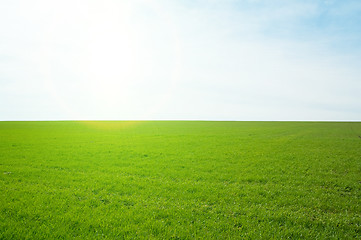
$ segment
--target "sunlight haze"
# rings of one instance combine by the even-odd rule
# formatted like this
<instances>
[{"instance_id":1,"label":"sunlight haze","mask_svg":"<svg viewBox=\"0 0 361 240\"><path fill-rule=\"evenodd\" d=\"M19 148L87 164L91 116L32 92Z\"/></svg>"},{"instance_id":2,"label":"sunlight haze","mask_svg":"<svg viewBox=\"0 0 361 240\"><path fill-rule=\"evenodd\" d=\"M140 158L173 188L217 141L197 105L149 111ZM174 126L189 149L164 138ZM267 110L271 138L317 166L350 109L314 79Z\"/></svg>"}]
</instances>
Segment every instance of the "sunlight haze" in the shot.
<instances>
[{"instance_id":1,"label":"sunlight haze","mask_svg":"<svg viewBox=\"0 0 361 240\"><path fill-rule=\"evenodd\" d=\"M0 120L324 120L361 120L361 1L343 1L262 1L240 0L216 1L165 1L159 0L85 1L23 1L16 0L0 2Z\"/></svg>"}]
</instances>

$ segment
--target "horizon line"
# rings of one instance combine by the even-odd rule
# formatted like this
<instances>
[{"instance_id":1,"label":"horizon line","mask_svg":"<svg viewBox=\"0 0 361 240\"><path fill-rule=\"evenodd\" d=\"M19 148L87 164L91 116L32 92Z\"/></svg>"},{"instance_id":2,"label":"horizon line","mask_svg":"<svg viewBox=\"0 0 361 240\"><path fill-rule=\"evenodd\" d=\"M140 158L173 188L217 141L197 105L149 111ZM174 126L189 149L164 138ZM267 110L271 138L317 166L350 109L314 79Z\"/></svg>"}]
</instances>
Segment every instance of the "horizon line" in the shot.
<instances>
[{"instance_id":1,"label":"horizon line","mask_svg":"<svg viewBox=\"0 0 361 240\"><path fill-rule=\"evenodd\" d=\"M231 120L227 119L221 120L199 119L116 119L118 120L111 119L113 120L105 119L99 120L89 119L83 120L85 119L66 119L62 120L56 119L51 119L49 120L0 120L0 122L144 122L149 121L147 122L154 121L181 121L188 122L192 121L203 122L361 122L361 120Z\"/></svg>"}]
</instances>

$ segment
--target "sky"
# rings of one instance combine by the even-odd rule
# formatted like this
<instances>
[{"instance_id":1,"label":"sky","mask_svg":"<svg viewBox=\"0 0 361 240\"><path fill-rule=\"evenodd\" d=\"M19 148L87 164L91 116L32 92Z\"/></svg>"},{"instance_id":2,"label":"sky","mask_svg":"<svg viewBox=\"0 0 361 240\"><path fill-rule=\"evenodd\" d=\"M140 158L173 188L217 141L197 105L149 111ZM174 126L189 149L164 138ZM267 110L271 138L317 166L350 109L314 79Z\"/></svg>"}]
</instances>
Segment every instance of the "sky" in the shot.
<instances>
[{"instance_id":1,"label":"sky","mask_svg":"<svg viewBox=\"0 0 361 240\"><path fill-rule=\"evenodd\" d=\"M268 120L361 121L361 0L185 0L65 0L59 1L37 0L29 1L14 0L0 2L0 120L241 120Z\"/></svg>"}]
</instances>

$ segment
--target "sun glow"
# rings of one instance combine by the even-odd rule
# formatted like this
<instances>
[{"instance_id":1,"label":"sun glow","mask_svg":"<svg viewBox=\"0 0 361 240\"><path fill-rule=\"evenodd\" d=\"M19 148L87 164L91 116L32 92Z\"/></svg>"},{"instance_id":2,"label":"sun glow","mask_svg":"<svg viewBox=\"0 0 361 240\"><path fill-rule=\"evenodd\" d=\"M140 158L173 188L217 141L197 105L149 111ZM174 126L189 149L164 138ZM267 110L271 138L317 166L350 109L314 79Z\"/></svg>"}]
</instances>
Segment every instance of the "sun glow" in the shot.
<instances>
[{"instance_id":1,"label":"sun glow","mask_svg":"<svg viewBox=\"0 0 361 240\"><path fill-rule=\"evenodd\" d=\"M178 35L171 18L161 7L151 1L106 1L106 4L94 2L84 2L84 8L80 13L76 11L70 12L67 17L72 26L70 30L60 24L57 17L52 18L58 31L47 31L47 44L44 48L42 70L46 77L49 90L72 119L151 119L153 114L169 99L179 77L180 59L180 49ZM60 50L53 44L61 42L62 46ZM82 99L76 97L77 92L81 93ZM62 12L56 9L55 13ZM135 115L134 109L138 109Z\"/></svg>"},{"instance_id":2,"label":"sun glow","mask_svg":"<svg viewBox=\"0 0 361 240\"><path fill-rule=\"evenodd\" d=\"M84 125L92 129L105 130L113 131L116 130L122 130L131 129L136 127L145 123L144 121L78 121L76 122L82 125Z\"/></svg>"}]
</instances>

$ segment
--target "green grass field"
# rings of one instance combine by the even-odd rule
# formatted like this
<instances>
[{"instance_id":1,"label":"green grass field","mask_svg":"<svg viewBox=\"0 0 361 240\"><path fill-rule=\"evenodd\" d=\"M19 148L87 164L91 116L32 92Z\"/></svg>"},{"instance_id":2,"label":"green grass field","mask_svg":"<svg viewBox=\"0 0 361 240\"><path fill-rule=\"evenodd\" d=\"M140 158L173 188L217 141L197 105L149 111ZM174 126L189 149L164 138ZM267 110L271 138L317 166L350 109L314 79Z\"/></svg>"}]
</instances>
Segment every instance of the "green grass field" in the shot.
<instances>
[{"instance_id":1,"label":"green grass field","mask_svg":"<svg viewBox=\"0 0 361 240\"><path fill-rule=\"evenodd\" d=\"M149 121L145 122L0 122L0 239L197 239L361 239L361 137L361 123L281 122L222 122Z\"/></svg>"}]
</instances>

